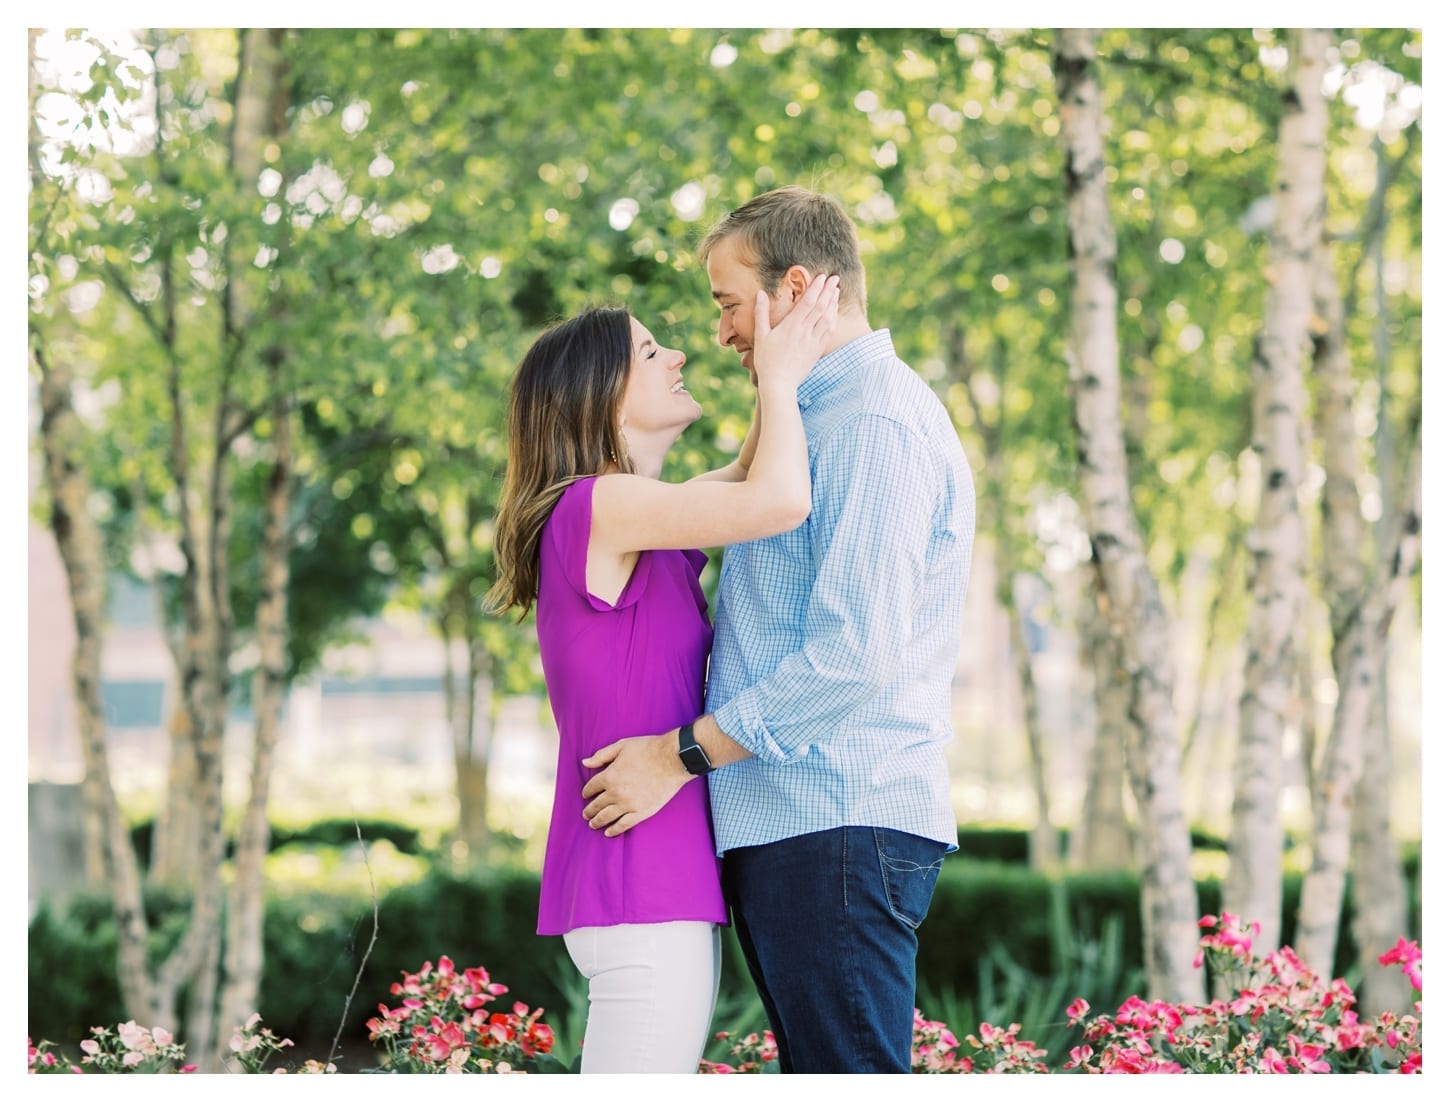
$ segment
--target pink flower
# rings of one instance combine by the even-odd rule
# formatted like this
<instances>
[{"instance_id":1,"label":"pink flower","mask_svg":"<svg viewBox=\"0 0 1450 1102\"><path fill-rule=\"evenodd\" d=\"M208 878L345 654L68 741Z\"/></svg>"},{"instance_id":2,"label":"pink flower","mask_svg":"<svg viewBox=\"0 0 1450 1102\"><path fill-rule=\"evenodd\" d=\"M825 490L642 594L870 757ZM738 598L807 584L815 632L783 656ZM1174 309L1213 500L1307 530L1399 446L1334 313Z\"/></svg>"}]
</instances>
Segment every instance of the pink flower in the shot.
<instances>
[{"instance_id":1,"label":"pink flower","mask_svg":"<svg viewBox=\"0 0 1450 1102\"><path fill-rule=\"evenodd\" d=\"M145 1059L145 1054L140 1051L128 1051L123 1057L122 1062L127 1066L136 1066L142 1063Z\"/></svg>"},{"instance_id":2,"label":"pink flower","mask_svg":"<svg viewBox=\"0 0 1450 1102\"><path fill-rule=\"evenodd\" d=\"M1280 1056L1274 1048L1270 1047L1263 1052L1259 1062L1259 1070L1264 1073L1281 1074L1288 1074L1288 1066L1284 1059Z\"/></svg>"},{"instance_id":3,"label":"pink flower","mask_svg":"<svg viewBox=\"0 0 1450 1102\"><path fill-rule=\"evenodd\" d=\"M133 1021L128 1021L117 1026L118 1037L126 1049L135 1049L151 1040L147 1030L139 1026Z\"/></svg>"},{"instance_id":4,"label":"pink flower","mask_svg":"<svg viewBox=\"0 0 1450 1102\"><path fill-rule=\"evenodd\" d=\"M1066 1014L1069 1021L1074 1022L1078 1021L1089 1010L1090 1005L1084 998L1078 997L1067 1007Z\"/></svg>"},{"instance_id":5,"label":"pink flower","mask_svg":"<svg viewBox=\"0 0 1450 1102\"><path fill-rule=\"evenodd\" d=\"M1335 1040L1336 1048L1340 1051L1346 1051L1357 1048L1363 1047L1370 1032L1369 1027L1359 1024L1356 1012L1352 1010L1346 1010L1335 1030Z\"/></svg>"},{"instance_id":6,"label":"pink flower","mask_svg":"<svg viewBox=\"0 0 1450 1102\"><path fill-rule=\"evenodd\" d=\"M94 1040L88 1039L80 1042L79 1046L82 1052L90 1056L97 1055L101 1050L100 1045Z\"/></svg>"},{"instance_id":7,"label":"pink flower","mask_svg":"<svg viewBox=\"0 0 1450 1102\"><path fill-rule=\"evenodd\" d=\"M1068 1068L1081 1067L1087 1064L1093 1054L1093 1049L1087 1045L1082 1045L1071 1048L1070 1053L1070 1062L1064 1066Z\"/></svg>"},{"instance_id":8,"label":"pink flower","mask_svg":"<svg viewBox=\"0 0 1450 1102\"><path fill-rule=\"evenodd\" d=\"M1321 1058L1325 1050L1325 1046L1302 1041L1296 1034L1290 1034L1288 1038L1290 1051L1289 1062L1305 1073L1331 1073L1332 1069L1328 1062Z\"/></svg>"},{"instance_id":9,"label":"pink flower","mask_svg":"<svg viewBox=\"0 0 1450 1102\"><path fill-rule=\"evenodd\" d=\"M445 1040L435 1034L425 1034L417 1044L420 1048L420 1054L426 1059L439 1062L447 1060L452 1048Z\"/></svg>"},{"instance_id":10,"label":"pink flower","mask_svg":"<svg viewBox=\"0 0 1450 1102\"><path fill-rule=\"evenodd\" d=\"M1411 984L1416 991L1422 991L1422 953L1417 943L1400 936L1395 947L1378 957L1380 965L1402 963L1402 973L1410 978Z\"/></svg>"}]
</instances>

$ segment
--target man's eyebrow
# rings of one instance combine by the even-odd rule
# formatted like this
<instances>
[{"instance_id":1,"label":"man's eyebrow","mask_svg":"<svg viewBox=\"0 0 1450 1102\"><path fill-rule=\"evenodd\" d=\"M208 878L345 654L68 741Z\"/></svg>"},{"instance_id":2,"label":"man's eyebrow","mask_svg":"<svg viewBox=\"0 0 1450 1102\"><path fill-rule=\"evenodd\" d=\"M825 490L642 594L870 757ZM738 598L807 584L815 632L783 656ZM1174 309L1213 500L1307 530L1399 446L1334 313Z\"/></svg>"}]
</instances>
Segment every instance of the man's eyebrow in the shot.
<instances>
[{"instance_id":1,"label":"man's eyebrow","mask_svg":"<svg viewBox=\"0 0 1450 1102\"><path fill-rule=\"evenodd\" d=\"M736 297L730 292L715 290L711 290L712 298L719 300L731 297Z\"/></svg>"}]
</instances>

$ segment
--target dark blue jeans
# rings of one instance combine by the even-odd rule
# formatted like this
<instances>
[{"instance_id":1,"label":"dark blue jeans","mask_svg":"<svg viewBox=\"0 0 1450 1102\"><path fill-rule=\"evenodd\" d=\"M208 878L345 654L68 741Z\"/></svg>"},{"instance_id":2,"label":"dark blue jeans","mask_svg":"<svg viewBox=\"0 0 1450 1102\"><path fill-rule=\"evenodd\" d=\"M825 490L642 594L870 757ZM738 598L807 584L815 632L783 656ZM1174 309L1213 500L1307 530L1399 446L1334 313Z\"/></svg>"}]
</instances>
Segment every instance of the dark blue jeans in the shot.
<instances>
[{"instance_id":1,"label":"dark blue jeans","mask_svg":"<svg viewBox=\"0 0 1450 1102\"><path fill-rule=\"evenodd\" d=\"M781 1070L787 1073L908 1073L915 998L916 929L925 917L947 847L941 843L886 828L845 827L725 852L723 867L724 888L733 923L778 1044Z\"/></svg>"}]
</instances>

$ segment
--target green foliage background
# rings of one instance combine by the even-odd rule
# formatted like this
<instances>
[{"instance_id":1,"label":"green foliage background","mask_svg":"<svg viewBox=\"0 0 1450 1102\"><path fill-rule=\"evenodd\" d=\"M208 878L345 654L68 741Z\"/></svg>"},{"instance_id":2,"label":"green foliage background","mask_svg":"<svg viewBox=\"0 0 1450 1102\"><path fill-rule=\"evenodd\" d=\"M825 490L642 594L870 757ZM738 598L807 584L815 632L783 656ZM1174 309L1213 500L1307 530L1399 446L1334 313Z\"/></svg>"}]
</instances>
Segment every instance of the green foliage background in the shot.
<instances>
[{"instance_id":1,"label":"green foliage background","mask_svg":"<svg viewBox=\"0 0 1450 1102\"><path fill-rule=\"evenodd\" d=\"M714 218L758 191L790 182L835 193L860 224L875 324L889 326L903 356L940 390L979 472L983 432L999 432L1009 462L979 493L1025 569L1074 540L1041 529L1035 508L1071 497L1073 465L1063 346L1067 289L1062 171L1047 31L928 29L311 29L285 35L285 131L266 148L263 179L239 184L227 175L238 37L229 29L136 32L140 51L98 39L89 88L37 135L56 156L31 192L32 330L109 399L94 441L93 470L107 498L114 562L124 569L138 531L169 531L162 360L183 357L189 401L202 416L222 377L256 404L257 419L235 448L239 502L256 502L271 429L264 403L264 351L280 349L304 429L292 588L292 673L307 671L346 623L392 599L431 609L458 583L479 597L491 579L491 527L506 451L502 407L513 366L540 326L591 301L624 301L667 342L686 349L690 384L707 414L677 445L665 477L682 477L723 461L749 423L749 384L729 353L713 345L714 311L692 247ZM1100 39L1119 271L1128 446L1153 564L1171 596L1190 556L1218 556L1251 509L1255 471L1244 469L1250 355L1266 281L1264 236L1247 217L1273 190L1282 36L1273 30L1115 29ZM1420 82L1420 33L1387 29L1337 34L1341 89L1333 96L1328 223L1346 273L1357 257L1380 150L1401 165L1387 194L1385 308L1351 318L1351 340L1367 410L1365 452L1378 417L1402 426L1420 401L1420 166L1417 125L1366 129L1356 123L1348 89L1385 77L1393 105ZM242 626L255 599L256 508L241 507L233 535L233 589ZM521 689L533 684L528 633L489 641ZM250 312L236 340L218 338L221 288L230 280ZM158 340L164 278L176 282L176 339L168 352ZM995 381L968 399L962 365L993 364ZM139 152L122 156L98 136L138 129ZM1360 266L1361 302L1372 298L1370 266ZM145 136L145 118L158 117L159 142Z\"/></svg>"}]
</instances>

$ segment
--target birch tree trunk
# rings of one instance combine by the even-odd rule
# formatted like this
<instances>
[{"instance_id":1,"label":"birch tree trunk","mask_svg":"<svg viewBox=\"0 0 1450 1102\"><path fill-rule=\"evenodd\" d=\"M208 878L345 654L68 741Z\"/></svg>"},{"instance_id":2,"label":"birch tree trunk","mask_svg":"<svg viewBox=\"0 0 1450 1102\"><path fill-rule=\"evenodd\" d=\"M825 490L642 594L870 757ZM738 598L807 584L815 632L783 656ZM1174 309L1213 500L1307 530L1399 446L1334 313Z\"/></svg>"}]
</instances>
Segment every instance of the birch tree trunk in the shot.
<instances>
[{"instance_id":1,"label":"birch tree trunk","mask_svg":"<svg viewBox=\"0 0 1450 1102\"><path fill-rule=\"evenodd\" d=\"M1261 483L1257 515L1248 536L1250 607L1246 635L1245 684L1239 707L1240 727L1224 909L1262 926L1258 947L1265 951L1281 945L1283 827L1280 808L1283 786L1284 731L1297 710L1298 639L1305 626L1305 526L1299 503L1305 468L1306 396L1304 378L1311 318L1312 252L1323 233L1325 141L1328 114L1321 88L1326 63L1327 31L1294 31L1290 84L1283 96L1275 222L1270 245L1271 280L1266 297L1264 327L1256 345L1253 368L1252 446L1260 461Z\"/></svg>"},{"instance_id":2,"label":"birch tree trunk","mask_svg":"<svg viewBox=\"0 0 1450 1102\"><path fill-rule=\"evenodd\" d=\"M1221 558L1213 565L1218 584L1205 616L1204 642L1195 683L1195 699L1189 714L1189 727L1183 743L1183 759L1187 763L1201 736L1211 706L1208 702L1213 693L1211 688L1221 634L1220 626L1228 602L1241 592L1238 587L1240 558L1243 545L1243 530L1236 522L1227 534Z\"/></svg>"},{"instance_id":3,"label":"birch tree trunk","mask_svg":"<svg viewBox=\"0 0 1450 1102\"><path fill-rule=\"evenodd\" d=\"M246 420L233 398L234 375L240 341L225 295L223 337L211 431L198 447L193 414L202 404L185 378L179 346L178 291L174 268L179 242L161 239L154 252L160 286L156 308L139 301L118 270L108 268L108 278L155 335L163 359L169 408L169 472L174 480L179 542L183 563L180 589L182 610L180 694L194 740L200 869L186 928L178 944L153 973L153 1010L145 1024L178 1031L178 1004L183 990L188 996L186 1039L189 1052L203 1070L216 1070L213 1043L225 847L223 831L223 749L228 698L232 624L227 566L231 508L230 452ZM138 939L134 930L120 930L122 954L145 953L144 924ZM168 132L160 111L168 101L160 92L160 67L153 67L158 136ZM165 150L158 141L159 179L166 177Z\"/></svg>"},{"instance_id":4,"label":"birch tree trunk","mask_svg":"<svg viewBox=\"0 0 1450 1102\"><path fill-rule=\"evenodd\" d=\"M211 1040L212 1048L205 1055L209 1065L217 1070L233 1031L257 1011L263 964L264 864L269 842L268 803L287 677L289 551L293 464L292 411L285 350L275 343L262 352L272 424L271 461L264 492L264 524L261 558L262 581L256 615L257 664L253 679L254 735L248 799L238 831L234 872L226 915L225 952L216 975L222 989L214 1022L199 1016L192 1036ZM263 165L262 146L283 134L290 98L281 51L284 30L252 29L241 32L236 112L232 138L232 176L239 193L253 188ZM257 308L244 300L241 255L247 247L228 239L225 256L227 279L220 346L228 352L234 347L238 328L245 329ZM227 447L235 429L219 416L218 440ZM274 317L286 310L282 299L273 297L266 308ZM223 554L227 544L223 537L217 545ZM220 656L224 663L231 645Z\"/></svg>"},{"instance_id":5,"label":"birch tree trunk","mask_svg":"<svg viewBox=\"0 0 1450 1102\"><path fill-rule=\"evenodd\" d=\"M1023 710L1023 721L1028 750L1028 760L1036 810L1036 819L1029 841L1030 866L1035 870L1045 872L1057 868L1061 863L1059 837L1051 819L1045 747L1038 701L1038 690L1033 670L1031 649L1023 614L1014 596L1008 610L1011 643ZM1007 586L1011 589L1013 575L1007 574Z\"/></svg>"},{"instance_id":6,"label":"birch tree trunk","mask_svg":"<svg viewBox=\"0 0 1450 1102\"><path fill-rule=\"evenodd\" d=\"M263 964L263 922L265 910L264 864L269 842L268 804L287 676L289 551L291 544L289 517L292 493L292 432L290 400L281 383L280 363L283 353L277 349L272 367L274 403L273 459L266 486L262 564L263 578L256 619L258 662L253 681L255 728L249 797L238 832L234 875L228 906L220 1004L215 1045L218 1052L225 1052L232 1032L258 1010Z\"/></svg>"},{"instance_id":7,"label":"birch tree trunk","mask_svg":"<svg viewBox=\"0 0 1450 1102\"><path fill-rule=\"evenodd\" d=\"M471 864L486 863L493 839L488 822L488 775L498 712L492 656L488 652L472 602L468 596L470 585L462 574L454 588L453 615L447 618L462 628L465 650L465 674L460 680L452 673L451 662L446 682L450 703L450 723L454 736L455 781L459 810L456 840L461 843Z\"/></svg>"},{"instance_id":8,"label":"birch tree trunk","mask_svg":"<svg viewBox=\"0 0 1450 1102\"><path fill-rule=\"evenodd\" d=\"M1378 954L1410 932L1409 888L1391 818L1393 759L1386 655L1382 655L1374 690L1375 702L1362 753L1363 771L1354 792L1351 831L1351 895L1354 913L1353 930L1362 976L1358 991L1360 1014L1366 1019L1387 1011L1407 1013L1417 998L1407 976L1378 964ZM1390 350L1384 287L1384 214L1388 189L1415 143L1418 127L1410 132L1405 153L1391 162L1382 144L1377 143L1379 166L1377 185L1366 216L1366 247L1359 260L1370 259L1374 269L1374 343L1379 385L1377 429L1375 436L1375 467L1380 474L1381 502L1389 502L1402 496L1389 475L1398 468L1393 428L1387 401L1387 379ZM1394 537L1394 516L1386 509L1375 527L1377 558L1384 558ZM1347 316L1354 313L1359 263L1355 263L1342 311Z\"/></svg>"},{"instance_id":9,"label":"birch tree trunk","mask_svg":"<svg viewBox=\"0 0 1450 1102\"><path fill-rule=\"evenodd\" d=\"M166 1007L174 1008L182 989L187 988L186 1040L189 1054L204 1072L217 1070L212 1046L217 978L215 963L221 931L223 889L221 875L225 854L223 819L224 738L228 700L232 623L226 564L231 502L229 441L224 429L208 443L210 468L204 492L197 493L189 452L186 409L179 362L173 360L171 378L173 475L176 480L185 564L182 582L185 663L182 680L195 738L194 751L197 770L197 803L200 826L201 872L192 900L187 929L171 956L162 964L157 982ZM217 429L225 425L231 408L228 387L224 384L216 415ZM174 1009L161 1022L174 1030Z\"/></svg>"},{"instance_id":10,"label":"birch tree trunk","mask_svg":"<svg viewBox=\"0 0 1450 1102\"><path fill-rule=\"evenodd\" d=\"M1310 968L1326 976L1332 968L1348 863L1352 796L1359 777L1363 751L1361 733L1370 722L1389 625L1419 560L1421 537L1421 442L1417 427L1406 479L1397 535L1335 646L1334 660L1339 676L1339 695L1317 782L1320 791L1315 804L1313 861L1304 882L1299 911L1296 950Z\"/></svg>"},{"instance_id":11,"label":"birch tree trunk","mask_svg":"<svg viewBox=\"0 0 1450 1102\"><path fill-rule=\"evenodd\" d=\"M1166 611L1148 563L1130 498L1120 405L1120 358L1117 340L1116 237L1109 212L1103 138L1105 123L1095 71L1095 33L1087 29L1057 31L1053 61L1062 120L1059 138L1064 152L1073 286L1068 354L1071 396L1085 509L1094 563L1109 605L1111 624L1123 647L1123 667L1130 686L1128 767L1139 814L1143 866L1142 895L1145 970L1151 998L1198 1002L1204 995L1202 976L1191 964L1198 948L1196 895L1189 865L1190 841L1182 810L1179 737L1172 699L1174 645Z\"/></svg>"},{"instance_id":12,"label":"birch tree trunk","mask_svg":"<svg viewBox=\"0 0 1450 1102\"><path fill-rule=\"evenodd\" d=\"M50 501L50 523L65 568L75 627L76 647L72 667L78 729L84 765L83 792L88 818L100 825L104 857L104 879L109 888L118 935L118 975L125 1012L135 1021L155 1021L158 1012L157 997L147 964L146 947L147 928L142 899L141 875L126 823L116 799L110 773L101 692L101 654L105 608L105 570L100 532L88 509L92 485L78 457L84 455L83 432L71 401L72 376L68 367L52 363L34 327L30 347L40 375L41 436Z\"/></svg>"},{"instance_id":13,"label":"birch tree trunk","mask_svg":"<svg viewBox=\"0 0 1450 1102\"><path fill-rule=\"evenodd\" d=\"M153 882L170 884L193 890L200 876L200 823L196 795L198 779L190 714L183 700L171 700L167 726L168 762L165 798L156 816L148 878Z\"/></svg>"},{"instance_id":14,"label":"birch tree trunk","mask_svg":"<svg viewBox=\"0 0 1450 1102\"><path fill-rule=\"evenodd\" d=\"M483 652L483 643L477 640L471 648L469 680L473 702L469 710L473 716L475 738L454 753L459 802L458 836L467 847L471 858L475 863L486 862L494 840L488 820L490 767L493 735L497 727L499 704L492 677L488 671L490 660Z\"/></svg>"},{"instance_id":15,"label":"birch tree trunk","mask_svg":"<svg viewBox=\"0 0 1450 1102\"><path fill-rule=\"evenodd\" d=\"M181 637L173 625L163 574L150 548L158 536L137 526L132 561L151 586L156 617L178 676L163 695L167 714L167 775L164 795L155 817L147 880L192 892L200 875L200 829L196 796L196 772L190 716L180 690L180 673L183 663ZM132 491L137 502L147 500L147 490L138 477Z\"/></svg>"},{"instance_id":16,"label":"birch tree trunk","mask_svg":"<svg viewBox=\"0 0 1450 1102\"><path fill-rule=\"evenodd\" d=\"M1354 415L1354 381L1345 339L1346 318L1355 303L1359 262L1352 268L1350 290L1342 300L1328 243L1321 239L1315 251L1315 306L1324 324L1315 344L1314 367L1318 387L1317 426L1323 445L1325 484L1322 502L1323 584L1329 611L1338 694L1334 725L1311 793L1316 829L1311 877L1315 893L1301 900L1299 945L1306 961L1326 975L1335 955L1347 860L1354 863L1355 935L1364 969L1364 986L1379 1010L1406 1008L1410 992L1403 978L1380 968L1375 957L1407 928L1406 886L1389 816L1389 741L1387 717L1382 708L1386 639L1397 598L1386 607L1381 637L1363 622L1380 596L1370 585L1395 584L1399 566L1381 565L1379 578L1370 578L1364 551L1372 536L1361 510L1360 484L1367 471ZM1415 455L1400 512L1400 532L1384 533L1377 558L1391 564L1407 523L1418 531L1419 456ZM1380 173L1367 220L1367 252L1377 251L1383 228L1384 192L1391 178L1381 153ZM1382 500L1392 499L1389 449L1380 447ZM1337 800L1348 807L1326 806Z\"/></svg>"},{"instance_id":17,"label":"birch tree trunk","mask_svg":"<svg viewBox=\"0 0 1450 1102\"><path fill-rule=\"evenodd\" d=\"M108 886L117 933L117 976L125 1011L135 1021L155 1021L159 1002L148 964L141 870L111 780L102 694L101 656L106 610L106 570L101 533L88 508L93 488L84 464L86 432L73 405L74 374L67 362L53 362L42 336L39 318L30 317L29 352L38 373L41 439L45 481L50 495L50 524L65 571L76 638L72 669L76 719L83 763L83 817L87 879L99 878ZM40 168L35 114L32 110L29 132L30 185L40 194L49 186ZM29 246L37 250L48 244L49 214L30 226ZM32 106L35 100L35 29L29 32L29 93Z\"/></svg>"},{"instance_id":18,"label":"birch tree trunk","mask_svg":"<svg viewBox=\"0 0 1450 1102\"><path fill-rule=\"evenodd\" d=\"M31 318L30 355L39 372L42 440L46 478L52 494L50 524L58 543L63 529L72 542L67 556L61 547L77 630L77 649L72 659L72 676L84 766L82 789L82 866L86 883L98 887L108 884L108 817L98 778L106 776L105 792L110 793L105 746L104 714L100 696L100 635L91 641L80 634L83 621L98 634L104 626L105 578L100 537L85 507L92 484L68 448L83 434L71 400L72 373L51 364L35 318ZM44 195L45 175L40 166L40 139L35 108L38 97L35 43L41 31L28 29L28 102L31 108L28 136L28 162L32 190ZM38 225L32 221L30 243L33 249L45 244L49 217ZM93 768L91 751L98 749L102 755Z\"/></svg>"},{"instance_id":19,"label":"birch tree trunk","mask_svg":"<svg viewBox=\"0 0 1450 1102\"><path fill-rule=\"evenodd\" d=\"M1361 758L1364 767L1352 797L1350 880L1354 914L1352 929L1362 976L1357 992L1360 1016L1367 1021L1386 1011L1408 1013L1416 997L1408 979L1398 970L1380 966L1377 957L1395 944L1398 937L1411 935L1408 890L1402 856L1391 826L1392 751L1384 690L1384 654L1372 693L1374 700L1373 714L1365 730Z\"/></svg>"},{"instance_id":20,"label":"birch tree trunk","mask_svg":"<svg viewBox=\"0 0 1450 1102\"><path fill-rule=\"evenodd\" d=\"M1002 440L1005 411L1000 407L990 415L982 406L974 376L982 369L968 352L965 334L953 313L945 322L945 342L949 372L963 383L983 449L984 468L980 483L981 492L988 504L986 511L994 518L991 534L998 602L1008 620L1010 641L1023 711L1023 724L1037 818L1029 839L1030 866L1042 872L1061 863L1059 839L1051 820L1045 742L1028 637L1013 582L1020 570L1005 505L1006 491L1006 458ZM1006 343L999 339L994 345L990 378L993 391L999 395L1005 392L1007 353Z\"/></svg>"},{"instance_id":21,"label":"birch tree trunk","mask_svg":"<svg viewBox=\"0 0 1450 1102\"><path fill-rule=\"evenodd\" d=\"M1127 779L1124 750L1129 738L1130 684L1124 669L1121 644L1110 629L1106 596L1100 590L1099 577L1094 570L1085 589L1085 607L1080 618L1082 664L1093 680L1094 726L1081 819L1071 838L1069 860L1072 869L1120 869L1134 866L1136 860L1134 832L1128 819L1123 790Z\"/></svg>"}]
</instances>

